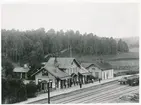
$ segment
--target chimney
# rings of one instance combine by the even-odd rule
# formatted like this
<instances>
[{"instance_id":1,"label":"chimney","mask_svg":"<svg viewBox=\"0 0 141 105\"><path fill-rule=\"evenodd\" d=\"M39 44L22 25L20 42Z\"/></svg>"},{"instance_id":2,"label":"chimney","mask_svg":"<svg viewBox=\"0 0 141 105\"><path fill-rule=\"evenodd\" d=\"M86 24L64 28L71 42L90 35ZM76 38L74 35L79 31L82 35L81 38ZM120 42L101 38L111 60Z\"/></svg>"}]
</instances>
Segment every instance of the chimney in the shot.
<instances>
[{"instance_id":1,"label":"chimney","mask_svg":"<svg viewBox=\"0 0 141 105\"><path fill-rule=\"evenodd\" d=\"M99 59L100 58L96 59L96 62L100 63L102 61Z\"/></svg>"},{"instance_id":2,"label":"chimney","mask_svg":"<svg viewBox=\"0 0 141 105\"><path fill-rule=\"evenodd\" d=\"M28 69L28 65L26 64L24 64L24 68L27 69Z\"/></svg>"},{"instance_id":3,"label":"chimney","mask_svg":"<svg viewBox=\"0 0 141 105\"><path fill-rule=\"evenodd\" d=\"M104 63L104 59L100 58L100 63Z\"/></svg>"},{"instance_id":4,"label":"chimney","mask_svg":"<svg viewBox=\"0 0 141 105\"><path fill-rule=\"evenodd\" d=\"M55 59L54 61L56 64L57 60L57 57L55 55Z\"/></svg>"},{"instance_id":5,"label":"chimney","mask_svg":"<svg viewBox=\"0 0 141 105\"><path fill-rule=\"evenodd\" d=\"M55 55L54 66L56 67L60 66L58 64L57 57Z\"/></svg>"}]
</instances>

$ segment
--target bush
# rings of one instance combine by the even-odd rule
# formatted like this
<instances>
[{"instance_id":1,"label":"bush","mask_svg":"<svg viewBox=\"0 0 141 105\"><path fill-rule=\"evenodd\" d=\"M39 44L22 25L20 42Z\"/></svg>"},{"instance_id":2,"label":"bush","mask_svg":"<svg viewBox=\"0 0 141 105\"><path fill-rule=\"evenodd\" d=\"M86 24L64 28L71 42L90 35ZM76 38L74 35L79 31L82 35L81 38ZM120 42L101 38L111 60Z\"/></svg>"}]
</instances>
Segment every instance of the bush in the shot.
<instances>
[{"instance_id":1,"label":"bush","mask_svg":"<svg viewBox=\"0 0 141 105\"><path fill-rule=\"evenodd\" d=\"M26 88L22 80L18 79L14 79L13 78L9 79L2 79L2 103L10 104L26 100L27 99Z\"/></svg>"},{"instance_id":2,"label":"bush","mask_svg":"<svg viewBox=\"0 0 141 105\"><path fill-rule=\"evenodd\" d=\"M26 87L25 85L21 85L21 86L17 94L18 98L18 102L22 101L27 100L27 96Z\"/></svg>"},{"instance_id":3,"label":"bush","mask_svg":"<svg viewBox=\"0 0 141 105\"><path fill-rule=\"evenodd\" d=\"M6 79L2 79L2 103L5 103L5 100L8 95L8 91L7 91L9 86L8 85L8 81L7 83Z\"/></svg>"},{"instance_id":4,"label":"bush","mask_svg":"<svg viewBox=\"0 0 141 105\"><path fill-rule=\"evenodd\" d=\"M35 97L36 95L37 89L37 85L33 82L31 82L27 84L26 87L27 93L27 97L32 98L30 97Z\"/></svg>"}]
</instances>

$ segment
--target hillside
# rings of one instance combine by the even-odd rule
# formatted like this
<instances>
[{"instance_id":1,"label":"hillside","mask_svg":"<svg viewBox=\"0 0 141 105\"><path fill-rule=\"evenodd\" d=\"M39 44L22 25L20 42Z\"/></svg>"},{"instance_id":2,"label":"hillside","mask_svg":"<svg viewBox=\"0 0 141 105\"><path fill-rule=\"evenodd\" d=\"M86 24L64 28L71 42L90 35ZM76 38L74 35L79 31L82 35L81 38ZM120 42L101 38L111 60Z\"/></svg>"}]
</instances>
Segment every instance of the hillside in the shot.
<instances>
[{"instance_id":1,"label":"hillside","mask_svg":"<svg viewBox=\"0 0 141 105\"><path fill-rule=\"evenodd\" d=\"M100 56L92 55L84 55L73 53L72 52L72 57L76 58L79 62L92 62L99 58L102 58L107 61L111 61L122 60L133 60L137 59L138 61L139 57L139 52L130 52L128 53L122 53L115 55L104 55ZM70 57L70 56L69 52L66 52L61 55L59 56L64 57Z\"/></svg>"}]
</instances>

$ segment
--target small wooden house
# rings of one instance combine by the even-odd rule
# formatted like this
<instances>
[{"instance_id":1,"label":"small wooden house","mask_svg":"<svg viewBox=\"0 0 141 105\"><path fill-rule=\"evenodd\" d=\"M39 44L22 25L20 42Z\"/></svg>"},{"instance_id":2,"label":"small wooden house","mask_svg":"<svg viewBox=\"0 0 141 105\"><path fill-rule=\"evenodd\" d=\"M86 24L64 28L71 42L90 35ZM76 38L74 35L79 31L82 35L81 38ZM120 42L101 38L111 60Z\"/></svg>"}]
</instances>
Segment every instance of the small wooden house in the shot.
<instances>
[{"instance_id":1,"label":"small wooden house","mask_svg":"<svg viewBox=\"0 0 141 105\"><path fill-rule=\"evenodd\" d=\"M29 70L29 69L25 64L24 67L15 67L13 70L14 75L16 78L23 79L27 79L27 74Z\"/></svg>"}]
</instances>

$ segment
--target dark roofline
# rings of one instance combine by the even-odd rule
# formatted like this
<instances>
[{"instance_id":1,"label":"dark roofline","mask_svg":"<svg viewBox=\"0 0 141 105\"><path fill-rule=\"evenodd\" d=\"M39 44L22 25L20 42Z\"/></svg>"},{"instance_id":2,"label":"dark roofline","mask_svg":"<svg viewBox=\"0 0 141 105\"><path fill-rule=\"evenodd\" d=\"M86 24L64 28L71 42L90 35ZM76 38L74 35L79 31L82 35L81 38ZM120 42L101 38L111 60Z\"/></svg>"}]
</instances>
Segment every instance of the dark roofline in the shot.
<instances>
[{"instance_id":1,"label":"dark roofline","mask_svg":"<svg viewBox=\"0 0 141 105\"><path fill-rule=\"evenodd\" d=\"M31 75L31 76L33 76L35 75L44 69L45 69L43 66L41 69ZM46 68L47 71L52 75L55 77L57 77L47 70ZM58 78L58 77L57 78Z\"/></svg>"},{"instance_id":2,"label":"dark roofline","mask_svg":"<svg viewBox=\"0 0 141 105\"><path fill-rule=\"evenodd\" d=\"M81 68L81 64L74 58L73 59L76 63L78 67L79 65L79 68Z\"/></svg>"},{"instance_id":3,"label":"dark roofline","mask_svg":"<svg viewBox=\"0 0 141 105\"><path fill-rule=\"evenodd\" d=\"M35 75L39 72L43 70L41 69L45 68L43 67L31 75L31 77Z\"/></svg>"},{"instance_id":4,"label":"dark roofline","mask_svg":"<svg viewBox=\"0 0 141 105\"><path fill-rule=\"evenodd\" d=\"M105 66L104 68L102 67L98 64L97 63L98 63L97 61L96 66L97 64L101 70L104 70L113 69L111 64L107 62L104 62L110 66L111 67L106 68Z\"/></svg>"},{"instance_id":5,"label":"dark roofline","mask_svg":"<svg viewBox=\"0 0 141 105\"><path fill-rule=\"evenodd\" d=\"M86 67L86 69L90 67L93 65L102 70L107 70L106 68L103 68L96 63L92 63L88 67ZM111 64L108 63L111 66L109 69L113 69ZM107 62L106 62L107 63Z\"/></svg>"},{"instance_id":6,"label":"dark roofline","mask_svg":"<svg viewBox=\"0 0 141 105\"><path fill-rule=\"evenodd\" d=\"M50 71L43 67L42 68L30 76L34 76L35 75L44 69L46 69L50 74L56 78L61 78L59 79L67 77L69 76L60 77L62 78L56 76L50 72Z\"/></svg>"},{"instance_id":7,"label":"dark roofline","mask_svg":"<svg viewBox=\"0 0 141 105\"><path fill-rule=\"evenodd\" d=\"M59 77L56 76L49 71L45 68L43 69L45 69L53 76L56 78L62 79L63 78L69 77L70 76ZM72 77L70 77L70 78L71 78Z\"/></svg>"},{"instance_id":8,"label":"dark roofline","mask_svg":"<svg viewBox=\"0 0 141 105\"><path fill-rule=\"evenodd\" d=\"M78 67L81 68L81 64L75 58L72 57L71 58L73 59L74 62L77 64ZM60 59L62 58L66 58L66 59L71 57L67 57L67 58L66 57L56 57ZM55 58L55 57L51 57L51 58ZM63 69L62 67L61 69ZM60 70L60 67L59 67Z\"/></svg>"},{"instance_id":9,"label":"dark roofline","mask_svg":"<svg viewBox=\"0 0 141 105\"><path fill-rule=\"evenodd\" d=\"M93 64L91 64L87 67L85 68L88 68L93 65L96 66L96 65L92 63Z\"/></svg>"},{"instance_id":10,"label":"dark roofline","mask_svg":"<svg viewBox=\"0 0 141 105\"><path fill-rule=\"evenodd\" d=\"M79 62L74 58L73 57L73 61L75 61L75 62L80 69L81 67L81 66ZM32 76L36 75L38 72L42 71L43 68L45 69L45 65L44 67L42 67L42 68L31 75ZM51 74L47 69L46 70ZM54 76L53 73L52 75ZM54 58L53 56L52 58ZM65 58L65 57L64 56L64 58ZM58 67L58 69L59 69L59 68ZM58 77L57 76L57 78L58 78Z\"/></svg>"}]
</instances>

